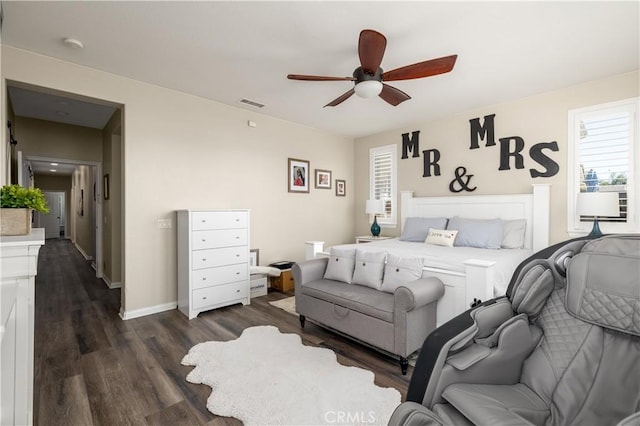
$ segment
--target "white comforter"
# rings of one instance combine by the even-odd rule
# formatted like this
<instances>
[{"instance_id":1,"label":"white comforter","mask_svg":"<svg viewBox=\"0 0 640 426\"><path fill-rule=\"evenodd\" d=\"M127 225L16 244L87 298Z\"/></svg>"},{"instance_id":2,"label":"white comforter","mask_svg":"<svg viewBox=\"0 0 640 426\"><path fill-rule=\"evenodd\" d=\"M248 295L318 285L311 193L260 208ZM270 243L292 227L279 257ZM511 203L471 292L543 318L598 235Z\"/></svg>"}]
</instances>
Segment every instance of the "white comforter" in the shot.
<instances>
[{"instance_id":1,"label":"white comforter","mask_svg":"<svg viewBox=\"0 0 640 426\"><path fill-rule=\"evenodd\" d=\"M338 247L351 247L371 251L383 251L405 257L423 257L425 267L442 269L447 271L466 272L463 262L472 259L495 262L494 271L494 297L504 295L506 291L514 270L521 262L532 254L532 250L524 249L503 249L497 250L468 247L446 247L423 243L401 241L396 238L367 243L342 245ZM428 276L428 271L425 271L424 276Z\"/></svg>"}]
</instances>

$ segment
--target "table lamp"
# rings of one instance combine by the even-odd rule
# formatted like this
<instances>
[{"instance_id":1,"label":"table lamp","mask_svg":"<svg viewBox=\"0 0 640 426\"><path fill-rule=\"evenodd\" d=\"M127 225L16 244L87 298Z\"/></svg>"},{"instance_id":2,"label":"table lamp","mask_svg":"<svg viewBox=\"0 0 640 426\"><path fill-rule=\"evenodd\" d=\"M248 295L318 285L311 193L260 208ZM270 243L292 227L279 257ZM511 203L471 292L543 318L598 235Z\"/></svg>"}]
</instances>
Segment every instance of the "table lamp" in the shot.
<instances>
[{"instance_id":1,"label":"table lamp","mask_svg":"<svg viewBox=\"0 0 640 426\"><path fill-rule=\"evenodd\" d=\"M603 217L620 217L619 202L619 197L617 192L582 192L578 193L577 204L577 212L579 216L593 216L594 220L593 227L589 236L592 237L600 237L602 233L599 227L598 216Z\"/></svg>"},{"instance_id":2,"label":"table lamp","mask_svg":"<svg viewBox=\"0 0 640 426\"><path fill-rule=\"evenodd\" d=\"M381 214L384 213L384 201L377 199L367 200L366 202L365 213L370 215L373 214L374 218L373 224L371 226L371 232L374 237L378 237L380 233L380 227L377 222L377 214Z\"/></svg>"}]
</instances>

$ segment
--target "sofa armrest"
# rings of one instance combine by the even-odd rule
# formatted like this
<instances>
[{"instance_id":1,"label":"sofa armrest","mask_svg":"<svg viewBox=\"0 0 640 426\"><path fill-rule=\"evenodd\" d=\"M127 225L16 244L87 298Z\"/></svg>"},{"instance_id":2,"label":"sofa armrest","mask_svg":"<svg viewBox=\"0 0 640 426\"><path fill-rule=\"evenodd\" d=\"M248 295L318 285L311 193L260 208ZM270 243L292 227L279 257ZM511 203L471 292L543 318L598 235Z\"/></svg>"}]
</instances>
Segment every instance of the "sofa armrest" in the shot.
<instances>
[{"instance_id":1,"label":"sofa armrest","mask_svg":"<svg viewBox=\"0 0 640 426\"><path fill-rule=\"evenodd\" d=\"M400 309L406 312L429 304L437 301L444 295L444 285L438 278L432 277L419 279L405 284L397 288L394 293L395 307Z\"/></svg>"},{"instance_id":2,"label":"sofa armrest","mask_svg":"<svg viewBox=\"0 0 640 426\"><path fill-rule=\"evenodd\" d=\"M299 263L295 263L292 267L292 273L296 288L310 282L322 279L326 269L328 261L328 257L323 257L304 261Z\"/></svg>"}]
</instances>

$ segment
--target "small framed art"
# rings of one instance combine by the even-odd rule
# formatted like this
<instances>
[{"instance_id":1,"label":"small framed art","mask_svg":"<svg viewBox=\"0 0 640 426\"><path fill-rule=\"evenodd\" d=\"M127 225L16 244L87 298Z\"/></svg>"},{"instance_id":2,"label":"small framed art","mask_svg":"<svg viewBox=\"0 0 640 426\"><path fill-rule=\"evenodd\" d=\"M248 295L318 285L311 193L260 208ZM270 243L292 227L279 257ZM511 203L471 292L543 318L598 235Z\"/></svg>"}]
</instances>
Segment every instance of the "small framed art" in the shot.
<instances>
[{"instance_id":1,"label":"small framed art","mask_svg":"<svg viewBox=\"0 0 640 426\"><path fill-rule=\"evenodd\" d=\"M249 260L250 266L258 266L259 264L259 249L250 249L250 256Z\"/></svg>"},{"instance_id":2,"label":"small framed art","mask_svg":"<svg viewBox=\"0 0 640 426\"><path fill-rule=\"evenodd\" d=\"M309 193L309 168L310 164L309 161L290 158L288 160L288 191L296 193Z\"/></svg>"},{"instance_id":3,"label":"small framed art","mask_svg":"<svg viewBox=\"0 0 640 426\"><path fill-rule=\"evenodd\" d=\"M315 189L331 189L331 171L327 170L315 169Z\"/></svg>"},{"instance_id":4,"label":"small framed art","mask_svg":"<svg viewBox=\"0 0 640 426\"><path fill-rule=\"evenodd\" d=\"M346 196L346 181L344 180L336 179L336 196Z\"/></svg>"}]
</instances>

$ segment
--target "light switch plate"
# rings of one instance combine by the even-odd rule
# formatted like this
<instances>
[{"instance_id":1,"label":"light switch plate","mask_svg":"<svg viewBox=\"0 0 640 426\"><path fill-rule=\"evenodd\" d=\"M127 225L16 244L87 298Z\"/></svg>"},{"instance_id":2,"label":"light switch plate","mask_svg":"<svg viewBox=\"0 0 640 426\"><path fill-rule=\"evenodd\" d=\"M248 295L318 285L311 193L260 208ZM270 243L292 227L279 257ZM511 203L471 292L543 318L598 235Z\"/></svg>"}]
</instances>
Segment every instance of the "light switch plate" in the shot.
<instances>
[{"instance_id":1,"label":"light switch plate","mask_svg":"<svg viewBox=\"0 0 640 426\"><path fill-rule=\"evenodd\" d=\"M161 229L167 229L172 228L172 223L171 219L158 219L157 222L157 227Z\"/></svg>"}]
</instances>

